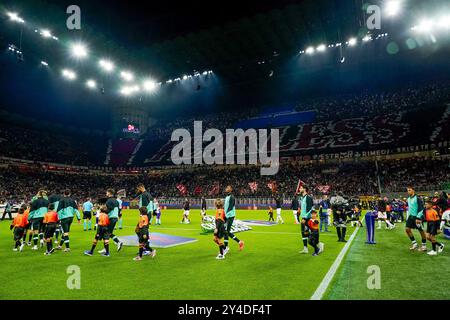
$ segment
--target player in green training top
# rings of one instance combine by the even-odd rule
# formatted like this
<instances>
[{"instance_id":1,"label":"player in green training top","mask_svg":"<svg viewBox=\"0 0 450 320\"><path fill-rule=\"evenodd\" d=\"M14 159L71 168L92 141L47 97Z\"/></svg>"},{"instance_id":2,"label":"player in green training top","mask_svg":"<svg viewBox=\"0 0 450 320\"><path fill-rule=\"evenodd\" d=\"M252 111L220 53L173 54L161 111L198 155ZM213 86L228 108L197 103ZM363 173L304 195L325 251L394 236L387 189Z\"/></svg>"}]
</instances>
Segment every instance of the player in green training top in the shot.
<instances>
[{"instance_id":1,"label":"player in green training top","mask_svg":"<svg viewBox=\"0 0 450 320\"><path fill-rule=\"evenodd\" d=\"M225 223L225 227L226 231L224 235L224 244L225 246L224 255L229 251L228 242L229 236L239 244L239 250L243 250L244 246L244 242L238 239L231 231L234 219L236 214L235 201L234 195L232 193L233 189L229 184L225 190L226 195L224 203L225 215L226 219Z\"/></svg>"},{"instance_id":2,"label":"player in green training top","mask_svg":"<svg viewBox=\"0 0 450 320\"><path fill-rule=\"evenodd\" d=\"M313 210L313 201L312 197L308 194L309 188L303 184L299 189L300 193L299 197L300 209L301 231L304 248L299 253L308 253L308 246L309 230L308 223L311 217L311 214Z\"/></svg>"},{"instance_id":3,"label":"player in green training top","mask_svg":"<svg viewBox=\"0 0 450 320\"><path fill-rule=\"evenodd\" d=\"M421 247L418 251L427 252L426 243L426 236L423 227L422 222L424 218L424 208L422 200L415 194L415 189L411 186L407 186L408 197L407 201L408 205L407 218L406 223L406 227L405 231L412 243L410 250L414 250L418 248L418 245L416 241L412 232L412 229L417 229L420 234L422 239L422 243Z\"/></svg>"},{"instance_id":4,"label":"player in green training top","mask_svg":"<svg viewBox=\"0 0 450 320\"><path fill-rule=\"evenodd\" d=\"M116 198L114 189L107 189L106 194L107 198L105 205L107 209L107 213L109 218L108 232L110 237L114 242L117 246L118 253L122 248L123 244L114 233L114 230L119 218L119 203ZM106 253L105 249L98 252L102 254Z\"/></svg>"}]
</instances>

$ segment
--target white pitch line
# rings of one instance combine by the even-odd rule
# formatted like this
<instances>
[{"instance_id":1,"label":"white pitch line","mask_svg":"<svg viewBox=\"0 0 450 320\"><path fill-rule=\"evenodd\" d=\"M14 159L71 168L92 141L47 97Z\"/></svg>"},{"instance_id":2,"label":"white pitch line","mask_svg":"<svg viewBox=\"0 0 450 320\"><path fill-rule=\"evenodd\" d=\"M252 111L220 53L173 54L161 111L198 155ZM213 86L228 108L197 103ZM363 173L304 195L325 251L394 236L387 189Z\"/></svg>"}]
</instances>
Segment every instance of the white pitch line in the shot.
<instances>
[{"instance_id":1,"label":"white pitch line","mask_svg":"<svg viewBox=\"0 0 450 320\"><path fill-rule=\"evenodd\" d=\"M354 231L350 238L341 251L318 287L310 299L311 300L321 300L328 287L337 271L343 259L355 237L359 229L359 225Z\"/></svg>"}]
</instances>

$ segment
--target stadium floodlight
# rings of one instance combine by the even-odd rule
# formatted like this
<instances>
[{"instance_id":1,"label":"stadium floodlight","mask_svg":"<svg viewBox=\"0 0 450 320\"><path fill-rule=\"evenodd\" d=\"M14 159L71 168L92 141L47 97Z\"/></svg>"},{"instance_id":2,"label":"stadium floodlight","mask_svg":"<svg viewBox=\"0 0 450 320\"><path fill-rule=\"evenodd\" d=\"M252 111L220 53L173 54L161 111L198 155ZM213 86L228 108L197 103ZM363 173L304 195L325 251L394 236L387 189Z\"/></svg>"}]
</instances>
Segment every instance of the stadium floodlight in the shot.
<instances>
[{"instance_id":1,"label":"stadium floodlight","mask_svg":"<svg viewBox=\"0 0 450 320\"><path fill-rule=\"evenodd\" d=\"M71 70L67 69L63 69L62 72L62 74L66 79L71 80L75 80L76 78L76 73Z\"/></svg>"},{"instance_id":2,"label":"stadium floodlight","mask_svg":"<svg viewBox=\"0 0 450 320\"><path fill-rule=\"evenodd\" d=\"M208 71L204 71L203 74L203 75L207 75L208 73Z\"/></svg>"},{"instance_id":3,"label":"stadium floodlight","mask_svg":"<svg viewBox=\"0 0 450 320\"><path fill-rule=\"evenodd\" d=\"M51 38L52 36L51 32L50 31L46 29L42 29L40 33L42 37L47 38Z\"/></svg>"},{"instance_id":4,"label":"stadium floodlight","mask_svg":"<svg viewBox=\"0 0 450 320\"><path fill-rule=\"evenodd\" d=\"M367 35L362 38L363 43L364 42L367 42L372 40L372 38L370 34Z\"/></svg>"},{"instance_id":5,"label":"stadium floodlight","mask_svg":"<svg viewBox=\"0 0 450 320\"><path fill-rule=\"evenodd\" d=\"M399 14L401 10L402 1L400 0L389 0L385 5L385 11L388 16L395 16Z\"/></svg>"},{"instance_id":6,"label":"stadium floodlight","mask_svg":"<svg viewBox=\"0 0 450 320\"><path fill-rule=\"evenodd\" d=\"M8 12L7 15L9 16L10 20L16 22L20 23L24 23L25 22L20 16L19 17L17 13L12 12Z\"/></svg>"},{"instance_id":7,"label":"stadium floodlight","mask_svg":"<svg viewBox=\"0 0 450 320\"><path fill-rule=\"evenodd\" d=\"M110 61L105 59L101 59L99 62L99 64L103 70L107 72L111 72L113 71L115 67L113 63Z\"/></svg>"},{"instance_id":8,"label":"stadium floodlight","mask_svg":"<svg viewBox=\"0 0 450 320\"><path fill-rule=\"evenodd\" d=\"M55 36L53 36L51 37L55 40L59 40L59 38Z\"/></svg>"},{"instance_id":9,"label":"stadium floodlight","mask_svg":"<svg viewBox=\"0 0 450 320\"><path fill-rule=\"evenodd\" d=\"M417 26L412 29L414 30L421 33L426 33L431 31L433 26L433 23L429 20L422 20Z\"/></svg>"},{"instance_id":10,"label":"stadium floodlight","mask_svg":"<svg viewBox=\"0 0 450 320\"><path fill-rule=\"evenodd\" d=\"M129 71L122 71L120 74L121 78L126 81L129 82L130 82L134 80L134 74Z\"/></svg>"},{"instance_id":11,"label":"stadium floodlight","mask_svg":"<svg viewBox=\"0 0 450 320\"><path fill-rule=\"evenodd\" d=\"M41 61L41 63L40 61L41 65L46 66L48 66L48 63L45 61Z\"/></svg>"},{"instance_id":12,"label":"stadium floodlight","mask_svg":"<svg viewBox=\"0 0 450 320\"><path fill-rule=\"evenodd\" d=\"M446 29L450 29L450 14L449 16L445 16L438 19L437 25L441 28Z\"/></svg>"},{"instance_id":13,"label":"stadium floodlight","mask_svg":"<svg viewBox=\"0 0 450 320\"><path fill-rule=\"evenodd\" d=\"M88 54L86 46L81 43L73 43L71 47L72 55L77 58L83 58L87 57Z\"/></svg>"},{"instance_id":14,"label":"stadium floodlight","mask_svg":"<svg viewBox=\"0 0 450 320\"><path fill-rule=\"evenodd\" d=\"M326 45L324 44L322 44L320 45L315 49L319 52L324 52L326 49Z\"/></svg>"},{"instance_id":15,"label":"stadium floodlight","mask_svg":"<svg viewBox=\"0 0 450 320\"><path fill-rule=\"evenodd\" d=\"M312 47L309 47L305 50L306 54L310 54L310 55L314 53L315 51L316 50Z\"/></svg>"},{"instance_id":16,"label":"stadium floodlight","mask_svg":"<svg viewBox=\"0 0 450 320\"><path fill-rule=\"evenodd\" d=\"M90 79L86 81L86 86L91 89L95 89L97 86L96 82L94 80Z\"/></svg>"},{"instance_id":17,"label":"stadium floodlight","mask_svg":"<svg viewBox=\"0 0 450 320\"><path fill-rule=\"evenodd\" d=\"M357 43L357 39L355 38L350 38L348 42L348 45L351 46L355 46Z\"/></svg>"},{"instance_id":18,"label":"stadium floodlight","mask_svg":"<svg viewBox=\"0 0 450 320\"><path fill-rule=\"evenodd\" d=\"M131 85L127 86L123 86L120 91L121 94L125 96L129 96L135 93L140 91L140 87L137 85Z\"/></svg>"},{"instance_id":19,"label":"stadium floodlight","mask_svg":"<svg viewBox=\"0 0 450 320\"><path fill-rule=\"evenodd\" d=\"M188 79L188 77L189 76L185 75L181 78L184 80Z\"/></svg>"},{"instance_id":20,"label":"stadium floodlight","mask_svg":"<svg viewBox=\"0 0 450 320\"><path fill-rule=\"evenodd\" d=\"M174 80L170 79L165 82L167 83L172 83L173 81Z\"/></svg>"},{"instance_id":21,"label":"stadium floodlight","mask_svg":"<svg viewBox=\"0 0 450 320\"><path fill-rule=\"evenodd\" d=\"M154 81L150 79L143 81L143 86L142 86L144 90L148 92L152 92L156 89L157 85L158 84Z\"/></svg>"}]
</instances>

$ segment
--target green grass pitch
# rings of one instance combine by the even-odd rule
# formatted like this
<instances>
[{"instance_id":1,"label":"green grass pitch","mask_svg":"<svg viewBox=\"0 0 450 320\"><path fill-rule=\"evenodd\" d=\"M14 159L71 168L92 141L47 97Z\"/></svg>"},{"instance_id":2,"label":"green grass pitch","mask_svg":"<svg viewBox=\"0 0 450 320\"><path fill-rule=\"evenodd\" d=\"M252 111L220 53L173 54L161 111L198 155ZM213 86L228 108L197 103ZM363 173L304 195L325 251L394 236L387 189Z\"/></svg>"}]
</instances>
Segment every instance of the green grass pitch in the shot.
<instances>
[{"instance_id":1,"label":"green grass pitch","mask_svg":"<svg viewBox=\"0 0 450 320\"><path fill-rule=\"evenodd\" d=\"M26 246L23 253L13 252L12 234L9 230L9 221L0 222L0 259L2 263L0 299L178 299L182 300L203 299L310 299L345 244L338 242L334 231L321 234L321 241L325 243L325 252L317 257L298 253L302 246L299 226L293 223L294 219L290 209L282 212L286 224L268 227L252 226L253 230L237 233L238 237L245 241L245 248L240 253L236 242L230 241L231 249L225 260L215 260L218 250L210 235L201 235L199 210L191 210L191 224L180 224L182 210L163 210L162 226L152 226L150 231L195 238L197 242L159 250L154 260L147 256L140 262L133 261L137 251L135 247L124 247L120 253L116 252L115 245L111 244L111 257L107 258L96 254L92 257L84 256L83 251L90 248L95 231L83 231L82 225L74 221L71 232L71 253L58 252L51 256L43 256L43 248L36 252ZM397 230L376 232L378 244L374 246L364 246L365 232L360 229L355 240L324 297L326 299L370 299L449 298L450 281L441 275L450 261L448 250L438 257L429 257L423 254L408 252L409 241L403 234L403 227L401 223ZM366 268L373 263L381 266L382 290L367 290L366 285L367 277ZM116 231L118 235L133 235L138 215L138 210L124 210L124 229ZM67 288L67 268L72 265L79 266L81 271L81 290L71 290ZM238 210L237 219L267 220L267 211L256 211ZM347 239L355 229L349 227ZM100 243L97 250L103 247Z\"/></svg>"}]
</instances>

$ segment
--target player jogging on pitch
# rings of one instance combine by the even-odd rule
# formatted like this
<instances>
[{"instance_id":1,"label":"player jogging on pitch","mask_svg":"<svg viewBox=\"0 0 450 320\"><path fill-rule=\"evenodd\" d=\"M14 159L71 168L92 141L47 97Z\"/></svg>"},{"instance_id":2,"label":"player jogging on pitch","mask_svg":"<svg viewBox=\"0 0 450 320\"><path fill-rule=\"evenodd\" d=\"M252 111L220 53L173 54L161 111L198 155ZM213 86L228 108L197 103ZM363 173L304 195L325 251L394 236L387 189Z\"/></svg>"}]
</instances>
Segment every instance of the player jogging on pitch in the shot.
<instances>
[{"instance_id":1,"label":"player jogging on pitch","mask_svg":"<svg viewBox=\"0 0 450 320\"><path fill-rule=\"evenodd\" d=\"M415 193L414 187L410 186L407 187L408 197L407 201L408 203L408 209L407 214L406 227L405 231L412 243L410 250L414 250L418 248L418 245L416 241L412 232L413 229L417 229L421 235L422 243L421 247L418 251L427 252L426 243L426 237L425 233L423 229L422 221L424 217L424 207L422 201Z\"/></svg>"}]
</instances>

